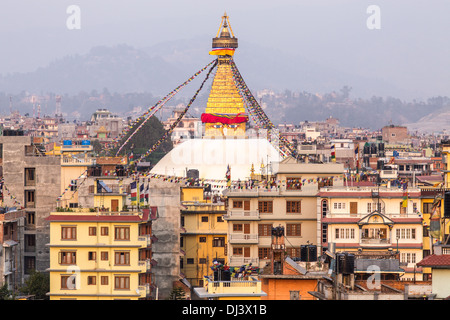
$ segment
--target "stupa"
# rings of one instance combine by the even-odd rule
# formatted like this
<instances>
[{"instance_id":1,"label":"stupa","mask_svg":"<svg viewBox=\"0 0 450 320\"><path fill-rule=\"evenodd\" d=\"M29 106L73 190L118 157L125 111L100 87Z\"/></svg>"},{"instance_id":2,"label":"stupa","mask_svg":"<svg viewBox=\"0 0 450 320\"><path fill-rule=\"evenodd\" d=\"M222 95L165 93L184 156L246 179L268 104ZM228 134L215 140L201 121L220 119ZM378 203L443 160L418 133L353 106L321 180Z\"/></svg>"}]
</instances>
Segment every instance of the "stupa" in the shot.
<instances>
[{"instance_id":1,"label":"stupa","mask_svg":"<svg viewBox=\"0 0 450 320\"><path fill-rule=\"evenodd\" d=\"M225 180L225 175L229 166L232 180L249 180L253 166L259 167L262 163L266 169L268 163L279 163L282 159L279 151L264 137L249 137L246 132L247 123L249 118L245 105L234 80L231 65L232 60L238 46L238 40L234 35L226 12L223 17L216 36L212 41L212 49L208 54L217 56L218 61L217 70L214 76L205 111L201 116L201 120L204 125L204 133L201 139L188 139L177 145L154 166L150 173L170 176L187 177L189 169L199 173L197 178L215 181Z\"/></svg>"}]
</instances>

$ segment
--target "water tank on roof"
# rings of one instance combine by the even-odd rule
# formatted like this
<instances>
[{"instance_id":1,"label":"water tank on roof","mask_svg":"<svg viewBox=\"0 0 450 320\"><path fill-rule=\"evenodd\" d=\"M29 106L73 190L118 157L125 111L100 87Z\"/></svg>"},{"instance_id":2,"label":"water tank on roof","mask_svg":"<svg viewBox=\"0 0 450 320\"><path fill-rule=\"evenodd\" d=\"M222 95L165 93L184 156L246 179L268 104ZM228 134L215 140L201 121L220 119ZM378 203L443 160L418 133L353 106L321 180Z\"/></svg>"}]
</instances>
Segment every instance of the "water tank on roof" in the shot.
<instances>
[{"instance_id":1,"label":"water tank on roof","mask_svg":"<svg viewBox=\"0 0 450 320\"><path fill-rule=\"evenodd\" d=\"M199 170L195 169L189 169L187 172L187 178L191 178L198 179L199 177Z\"/></svg>"}]
</instances>

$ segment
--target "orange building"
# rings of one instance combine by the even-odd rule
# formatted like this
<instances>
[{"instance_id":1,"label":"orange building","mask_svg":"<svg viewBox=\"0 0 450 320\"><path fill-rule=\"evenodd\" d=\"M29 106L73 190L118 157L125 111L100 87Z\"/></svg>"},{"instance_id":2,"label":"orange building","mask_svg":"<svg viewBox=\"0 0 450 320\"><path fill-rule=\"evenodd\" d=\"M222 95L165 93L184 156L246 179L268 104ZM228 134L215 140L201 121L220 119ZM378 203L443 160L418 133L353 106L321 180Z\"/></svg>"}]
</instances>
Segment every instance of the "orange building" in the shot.
<instances>
[{"instance_id":1,"label":"orange building","mask_svg":"<svg viewBox=\"0 0 450 320\"><path fill-rule=\"evenodd\" d=\"M266 292L267 296L261 298L264 300L318 300L307 292L314 291L317 286L319 280L326 276L327 272L322 270L322 266L320 263L310 262L308 266L312 268L311 272L302 267L302 262L297 262L287 257L284 261L281 274L261 274L260 277L262 284L262 291Z\"/></svg>"}]
</instances>

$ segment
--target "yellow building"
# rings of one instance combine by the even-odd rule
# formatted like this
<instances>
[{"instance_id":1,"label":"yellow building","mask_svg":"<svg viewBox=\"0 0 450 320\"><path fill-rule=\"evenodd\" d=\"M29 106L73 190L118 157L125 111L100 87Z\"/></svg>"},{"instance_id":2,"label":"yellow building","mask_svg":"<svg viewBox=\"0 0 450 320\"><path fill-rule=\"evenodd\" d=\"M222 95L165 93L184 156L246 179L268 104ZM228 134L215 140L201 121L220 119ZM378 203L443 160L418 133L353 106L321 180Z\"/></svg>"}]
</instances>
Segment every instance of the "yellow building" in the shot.
<instances>
[{"instance_id":1,"label":"yellow building","mask_svg":"<svg viewBox=\"0 0 450 320\"><path fill-rule=\"evenodd\" d=\"M73 299L78 300L151 299L151 292L150 287L151 283L152 247L152 221L157 217L157 207L153 207L137 212L92 212L88 209L75 209L77 212L52 212L47 219L50 224L50 266L48 270L50 274L50 290L48 294L51 300Z\"/></svg>"},{"instance_id":2,"label":"yellow building","mask_svg":"<svg viewBox=\"0 0 450 320\"><path fill-rule=\"evenodd\" d=\"M444 173L444 187L446 188L450 188L450 161L449 157L450 153L450 141L446 140L448 141L442 141L441 144L441 149L444 156L444 170L442 170Z\"/></svg>"},{"instance_id":3,"label":"yellow building","mask_svg":"<svg viewBox=\"0 0 450 320\"><path fill-rule=\"evenodd\" d=\"M433 253L433 246L440 242L445 242L445 235L450 234L450 229L449 225L444 224L444 192L449 189L444 189L437 187L425 187L421 187L421 208L423 216L423 257L425 258ZM431 268L423 266L424 280L430 279L432 271ZM431 224L432 216L434 216L436 223Z\"/></svg>"},{"instance_id":4,"label":"yellow building","mask_svg":"<svg viewBox=\"0 0 450 320\"><path fill-rule=\"evenodd\" d=\"M202 286L203 282L204 276L213 274L210 268L215 260L224 264L227 263L227 254L226 250L227 236L227 223L223 220L223 216L226 212L224 203L214 203L209 199L204 199L204 187L183 187L181 190L181 221L182 231L180 237L180 247L184 254L180 261L181 271L189 282L194 286Z\"/></svg>"}]
</instances>

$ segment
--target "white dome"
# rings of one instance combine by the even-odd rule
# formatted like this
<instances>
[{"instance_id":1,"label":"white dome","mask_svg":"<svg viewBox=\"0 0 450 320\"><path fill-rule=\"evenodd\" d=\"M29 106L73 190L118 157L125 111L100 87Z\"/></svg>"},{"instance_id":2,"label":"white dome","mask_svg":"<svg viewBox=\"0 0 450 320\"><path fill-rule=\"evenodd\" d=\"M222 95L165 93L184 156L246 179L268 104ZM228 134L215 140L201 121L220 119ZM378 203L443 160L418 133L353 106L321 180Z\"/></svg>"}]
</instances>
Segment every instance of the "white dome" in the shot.
<instances>
[{"instance_id":1,"label":"white dome","mask_svg":"<svg viewBox=\"0 0 450 320\"><path fill-rule=\"evenodd\" d=\"M250 171L253 163L255 171L255 175L261 173L260 168L262 162L265 166L269 162L278 162L282 160L280 154L271 144L267 139L189 139L179 144L161 159L150 172L153 174L182 177L186 177L187 170L192 169L198 169L200 179L226 180L225 179L228 164L230 166L231 176L231 180L247 180L250 176Z\"/></svg>"}]
</instances>

